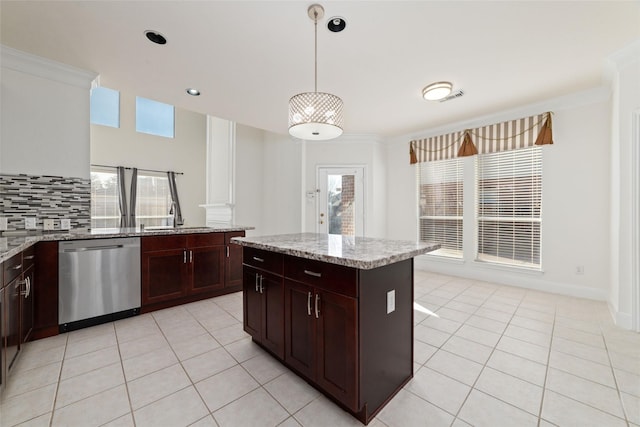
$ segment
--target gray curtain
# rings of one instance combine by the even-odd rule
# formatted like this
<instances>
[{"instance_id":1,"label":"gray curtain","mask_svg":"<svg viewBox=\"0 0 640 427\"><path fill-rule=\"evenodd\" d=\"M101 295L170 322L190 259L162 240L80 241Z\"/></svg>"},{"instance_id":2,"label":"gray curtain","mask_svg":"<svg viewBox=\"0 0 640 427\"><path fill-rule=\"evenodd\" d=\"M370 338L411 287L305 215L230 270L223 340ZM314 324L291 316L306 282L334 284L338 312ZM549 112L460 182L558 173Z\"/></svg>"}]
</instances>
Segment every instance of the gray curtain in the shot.
<instances>
[{"instance_id":1,"label":"gray curtain","mask_svg":"<svg viewBox=\"0 0 640 427\"><path fill-rule=\"evenodd\" d=\"M130 191L130 198L129 209L130 211L128 225L130 227L136 227L136 214L135 216L136 209L137 187L137 168L132 168L131 184Z\"/></svg>"},{"instance_id":2,"label":"gray curtain","mask_svg":"<svg viewBox=\"0 0 640 427\"><path fill-rule=\"evenodd\" d=\"M128 218L126 197L125 186L125 168L120 166L115 169L117 169L118 193L120 213L120 227L124 228L128 226Z\"/></svg>"},{"instance_id":3,"label":"gray curtain","mask_svg":"<svg viewBox=\"0 0 640 427\"><path fill-rule=\"evenodd\" d=\"M175 204L174 208L175 210L176 226L183 225L184 223L182 215L179 201L178 196L176 183L175 172L167 171L170 192L172 200Z\"/></svg>"}]
</instances>

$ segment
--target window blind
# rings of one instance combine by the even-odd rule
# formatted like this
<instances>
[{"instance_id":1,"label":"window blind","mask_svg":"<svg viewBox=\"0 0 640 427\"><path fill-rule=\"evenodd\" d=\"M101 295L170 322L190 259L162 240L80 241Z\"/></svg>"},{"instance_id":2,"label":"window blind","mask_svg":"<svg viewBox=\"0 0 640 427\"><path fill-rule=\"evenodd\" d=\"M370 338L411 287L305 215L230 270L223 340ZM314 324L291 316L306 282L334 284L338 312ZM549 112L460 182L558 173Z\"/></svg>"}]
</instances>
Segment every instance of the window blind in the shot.
<instances>
[{"instance_id":1,"label":"window blind","mask_svg":"<svg viewBox=\"0 0 640 427\"><path fill-rule=\"evenodd\" d=\"M540 249L541 245L541 226L542 218L541 207L542 185L542 154L540 146L517 150L479 155L477 165L478 260L489 262L513 265L539 269L541 265Z\"/></svg>"},{"instance_id":2,"label":"window blind","mask_svg":"<svg viewBox=\"0 0 640 427\"><path fill-rule=\"evenodd\" d=\"M463 159L451 159L420 163L417 168L419 207L419 237L421 241L428 241L442 244L440 250L429 253L435 255L462 258L463 220Z\"/></svg>"}]
</instances>

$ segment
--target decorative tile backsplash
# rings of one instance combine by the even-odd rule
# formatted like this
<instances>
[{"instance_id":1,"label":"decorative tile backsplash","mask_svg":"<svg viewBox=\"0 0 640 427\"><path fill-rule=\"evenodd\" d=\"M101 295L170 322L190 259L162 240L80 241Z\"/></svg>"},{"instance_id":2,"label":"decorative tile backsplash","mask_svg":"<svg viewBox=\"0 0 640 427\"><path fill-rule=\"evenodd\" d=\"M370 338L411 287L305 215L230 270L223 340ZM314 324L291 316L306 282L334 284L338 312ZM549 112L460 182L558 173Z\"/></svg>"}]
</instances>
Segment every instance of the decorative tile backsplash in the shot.
<instances>
[{"instance_id":1,"label":"decorative tile backsplash","mask_svg":"<svg viewBox=\"0 0 640 427\"><path fill-rule=\"evenodd\" d=\"M42 230L44 219L54 219L55 229L60 229L60 220L67 218L71 220L71 228L90 228L90 213L91 183L90 179L49 176L15 175L0 174L0 217L8 218L8 230L20 230L25 228L25 217L31 217L36 218L36 228Z\"/></svg>"}]
</instances>

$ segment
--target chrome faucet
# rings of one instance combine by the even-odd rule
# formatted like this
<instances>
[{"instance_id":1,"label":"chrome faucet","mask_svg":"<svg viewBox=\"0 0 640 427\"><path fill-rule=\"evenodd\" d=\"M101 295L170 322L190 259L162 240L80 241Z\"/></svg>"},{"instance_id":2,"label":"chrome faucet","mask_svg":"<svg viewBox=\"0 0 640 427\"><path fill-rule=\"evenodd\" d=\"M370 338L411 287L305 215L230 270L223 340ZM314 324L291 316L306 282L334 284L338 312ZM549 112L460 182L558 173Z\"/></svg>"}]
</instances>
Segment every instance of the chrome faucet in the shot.
<instances>
[{"instance_id":1,"label":"chrome faucet","mask_svg":"<svg viewBox=\"0 0 640 427\"><path fill-rule=\"evenodd\" d=\"M171 226L175 228L177 225L177 212L176 203L173 201L172 201L170 206L169 214L172 215L172 222Z\"/></svg>"}]
</instances>

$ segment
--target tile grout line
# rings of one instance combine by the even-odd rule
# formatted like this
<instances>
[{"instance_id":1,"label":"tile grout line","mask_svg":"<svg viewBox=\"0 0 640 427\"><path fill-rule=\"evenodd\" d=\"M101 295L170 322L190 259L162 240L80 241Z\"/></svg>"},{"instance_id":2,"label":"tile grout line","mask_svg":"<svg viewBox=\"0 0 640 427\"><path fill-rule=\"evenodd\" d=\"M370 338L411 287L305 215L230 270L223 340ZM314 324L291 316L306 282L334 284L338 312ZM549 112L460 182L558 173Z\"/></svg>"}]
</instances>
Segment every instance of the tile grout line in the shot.
<instances>
[{"instance_id":1,"label":"tile grout line","mask_svg":"<svg viewBox=\"0 0 640 427\"><path fill-rule=\"evenodd\" d=\"M49 422L49 426L52 427L56 408L56 404L60 385L61 381L62 371L64 367L65 359L67 348L69 344L69 335L67 335L65 339L65 343L64 347L65 347L62 358L59 375L58 376L58 380L56 385L56 389L54 395L53 403L51 409L51 414Z\"/></svg>"},{"instance_id":2,"label":"tile grout line","mask_svg":"<svg viewBox=\"0 0 640 427\"><path fill-rule=\"evenodd\" d=\"M539 408L538 419L538 427L540 427L541 422L542 418L542 414L547 387L547 381L551 367L550 366L550 360L553 342L556 323L557 306L555 306L554 311L554 320L552 324L551 337L549 344L549 350L548 350L544 381L543 382L541 399Z\"/></svg>"},{"instance_id":3,"label":"tile grout line","mask_svg":"<svg viewBox=\"0 0 640 427\"><path fill-rule=\"evenodd\" d=\"M125 388L127 395L127 397L129 404L131 418L133 421L133 426L136 427L136 419L135 419L133 407L129 390L129 386L125 371L124 370L124 362L121 351L120 346L120 341L118 340L118 336L117 329L114 322L113 326L116 339L116 344L117 346L120 365L124 381ZM110 422L114 420L108 421Z\"/></svg>"},{"instance_id":4,"label":"tile grout line","mask_svg":"<svg viewBox=\"0 0 640 427\"><path fill-rule=\"evenodd\" d=\"M510 322L509 320L506 325L502 333L500 338L493 347L489 355L483 364L476 378L473 383L470 387L469 391L462 402L455 415L452 424L458 419L461 411L475 387L487 364L490 359L495 351L504 333ZM495 288L492 293L486 298L485 302L493 296L502 286L500 286ZM483 306L479 306L472 315L473 315ZM517 308L511 316L511 320L515 315ZM462 421L466 422L464 419L460 418ZM520 298L521 302L524 296ZM462 324L466 324L466 321ZM483 391L478 390L479 392ZM518 308L520 304L519 302Z\"/></svg>"},{"instance_id":5,"label":"tile grout line","mask_svg":"<svg viewBox=\"0 0 640 427\"><path fill-rule=\"evenodd\" d=\"M630 421L627 409L622 398L622 393L619 387L618 383L613 364L607 343L602 326L599 322L601 332L601 336L603 340L606 352L614 382L615 387L618 397L620 405L621 405L625 421L628 427L630 426Z\"/></svg>"}]
</instances>

